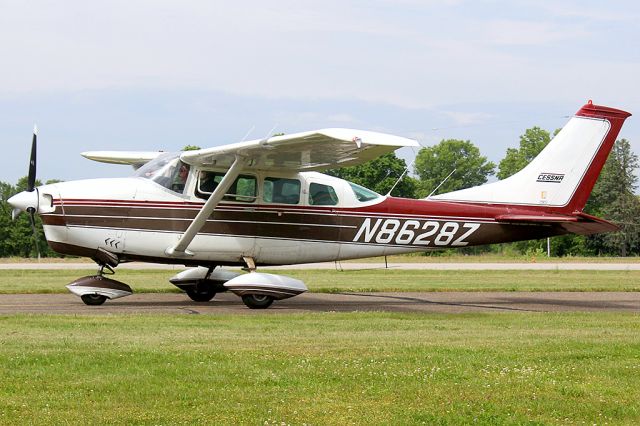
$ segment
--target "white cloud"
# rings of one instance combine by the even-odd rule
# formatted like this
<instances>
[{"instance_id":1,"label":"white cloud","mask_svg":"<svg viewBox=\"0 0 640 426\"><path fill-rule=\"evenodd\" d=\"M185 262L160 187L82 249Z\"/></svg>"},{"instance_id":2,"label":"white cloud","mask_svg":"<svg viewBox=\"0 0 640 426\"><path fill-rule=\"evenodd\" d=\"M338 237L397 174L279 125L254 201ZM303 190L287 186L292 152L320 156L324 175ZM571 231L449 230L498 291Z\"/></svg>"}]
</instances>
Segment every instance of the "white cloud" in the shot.
<instances>
[{"instance_id":1,"label":"white cloud","mask_svg":"<svg viewBox=\"0 0 640 426\"><path fill-rule=\"evenodd\" d=\"M570 99L615 93L635 83L640 61L631 54L612 60L606 50L589 51L588 43L613 35L589 26L588 18L574 14L572 23L546 18L538 12L552 7L560 17L569 12L548 2L525 3L521 15L502 13L502 7L491 2L448 2L446 7L409 0L399 6L389 2L360 3L328 0L320 4L309 1L276 1L272 2L140 1L83 2L70 0L62 8L57 2L17 2L5 7L0 18L0 56L6 66L0 67L0 94L96 89L215 90L250 96L299 99L356 99L411 108L431 108L442 104L483 100L488 101ZM594 15L611 8L604 6L581 8L583 15ZM474 6L484 14L461 13ZM628 27L640 38L634 24L626 23ZM616 75L616 79L602 79L607 75ZM555 47L544 52L539 46Z\"/></svg>"},{"instance_id":2,"label":"white cloud","mask_svg":"<svg viewBox=\"0 0 640 426\"><path fill-rule=\"evenodd\" d=\"M548 22L517 20L492 20L482 24L482 33L479 37L486 43L502 45L544 45L556 42L578 39L591 36L590 32L579 26L571 26L564 24L556 24Z\"/></svg>"},{"instance_id":3,"label":"white cloud","mask_svg":"<svg viewBox=\"0 0 640 426\"><path fill-rule=\"evenodd\" d=\"M442 111L445 115L453 119L455 125L464 126L482 124L494 117L490 114L479 112L471 112L449 111Z\"/></svg>"},{"instance_id":4,"label":"white cloud","mask_svg":"<svg viewBox=\"0 0 640 426\"><path fill-rule=\"evenodd\" d=\"M359 121L352 116L352 115L344 113L339 113L341 114L332 114L327 117L327 121L332 122L346 124L353 124L358 122Z\"/></svg>"}]
</instances>

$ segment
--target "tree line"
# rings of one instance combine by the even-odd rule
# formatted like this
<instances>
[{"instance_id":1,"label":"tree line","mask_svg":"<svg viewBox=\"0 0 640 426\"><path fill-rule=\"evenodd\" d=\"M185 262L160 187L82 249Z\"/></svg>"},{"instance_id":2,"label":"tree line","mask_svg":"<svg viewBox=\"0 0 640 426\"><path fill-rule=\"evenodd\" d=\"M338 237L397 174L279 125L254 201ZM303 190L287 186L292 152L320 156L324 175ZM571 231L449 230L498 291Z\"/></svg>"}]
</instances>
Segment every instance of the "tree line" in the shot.
<instances>
[{"instance_id":1,"label":"tree line","mask_svg":"<svg viewBox=\"0 0 640 426\"><path fill-rule=\"evenodd\" d=\"M433 146L422 148L418 153L413 166L413 174L409 174L406 162L391 152L362 165L330 170L326 173L357 183L385 195L391 190L391 195L410 198L424 198L430 195L472 187L486 183L491 176L504 179L524 168L551 140L551 133L539 127L532 127L521 134L518 148L508 148L503 159L496 165L481 154L480 150L469 140L445 139ZM588 236L569 235L551 238L551 253L555 256L636 256L640 254L640 200L636 194L638 179L635 172L639 165L638 156L632 151L629 141L622 139L616 141L584 210L589 214L607 219L620 227L618 232ZM26 176L13 185L0 181L0 257L33 257L37 255L32 229L27 214L20 214L15 221L11 221L11 209L6 200L13 195L26 189ZM457 249L470 254L493 252L516 254L543 254L546 250L546 239L505 244ZM40 218L36 215L39 248L43 257L59 256L46 245ZM58 181L52 180L45 183L53 183Z\"/></svg>"}]
</instances>

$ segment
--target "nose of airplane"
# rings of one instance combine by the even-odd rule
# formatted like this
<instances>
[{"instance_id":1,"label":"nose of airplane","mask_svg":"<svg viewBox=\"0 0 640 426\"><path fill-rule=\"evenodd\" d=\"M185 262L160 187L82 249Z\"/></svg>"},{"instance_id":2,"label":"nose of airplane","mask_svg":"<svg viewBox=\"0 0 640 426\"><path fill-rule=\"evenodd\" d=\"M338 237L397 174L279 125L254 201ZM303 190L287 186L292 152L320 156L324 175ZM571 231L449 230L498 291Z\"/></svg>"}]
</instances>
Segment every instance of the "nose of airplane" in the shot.
<instances>
[{"instance_id":1,"label":"nose of airplane","mask_svg":"<svg viewBox=\"0 0 640 426\"><path fill-rule=\"evenodd\" d=\"M32 209L37 212L39 200L39 195L37 190L32 191L24 191L17 194L8 199L7 201L13 208L13 216L22 211L28 211Z\"/></svg>"}]
</instances>

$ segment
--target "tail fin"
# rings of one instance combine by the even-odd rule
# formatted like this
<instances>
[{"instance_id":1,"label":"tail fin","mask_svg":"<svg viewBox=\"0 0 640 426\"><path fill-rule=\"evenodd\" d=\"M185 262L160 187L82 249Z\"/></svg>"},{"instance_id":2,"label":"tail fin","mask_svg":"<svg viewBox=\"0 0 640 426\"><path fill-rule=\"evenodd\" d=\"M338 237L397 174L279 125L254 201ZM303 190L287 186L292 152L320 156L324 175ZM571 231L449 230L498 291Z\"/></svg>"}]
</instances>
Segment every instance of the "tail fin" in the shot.
<instances>
[{"instance_id":1,"label":"tail fin","mask_svg":"<svg viewBox=\"0 0 640 426\"><path fill-rule=\"evenodd\" d=\"M452 192L431 197L432 199L482 203L535 206L557 208L560 213L572 213L583 209L624 122L631 114L627 112L603 106L594 105L590 100L576 114L530 164L519 172L503 180L475 187Z\"/></svg>"}]
</instances>

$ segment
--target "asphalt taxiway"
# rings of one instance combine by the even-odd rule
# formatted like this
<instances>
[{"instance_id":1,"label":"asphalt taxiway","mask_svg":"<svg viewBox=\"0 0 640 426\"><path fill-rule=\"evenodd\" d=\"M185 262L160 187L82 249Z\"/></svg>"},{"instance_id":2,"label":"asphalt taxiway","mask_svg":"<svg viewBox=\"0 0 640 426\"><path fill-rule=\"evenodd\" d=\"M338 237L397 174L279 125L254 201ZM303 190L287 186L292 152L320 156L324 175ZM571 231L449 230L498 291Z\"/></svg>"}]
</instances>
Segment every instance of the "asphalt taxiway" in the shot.
<instances>
[{"instance_id":1,"label":"asphalt taxiway","mask_svg":"<svg viewBox=\"0 0 640 426\"><path fill-rule=\"evenodd\" d=\"M219 294L210 302L202 303L192 302L185 294L171 293L156 293L136 294L120 299L109 301L100 306L85 306L78 297L71 294L12 294L0 295L0 315L21 313L40 314L67 314L80 315L125 313L134 314L253 314L259 312L276 313L377 311L390 312L452 313L487 312L623 311L640 313L640 293L634 292L421 292L375 293L307 293L288 300L276 301L268 310L252 310L247 308L238 297L230 293Z\"/></svg>"}]
</instances>

